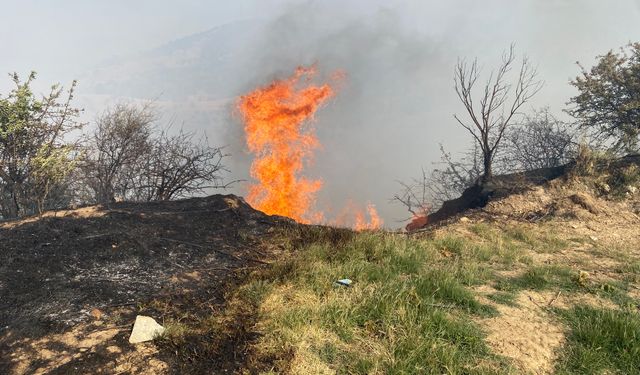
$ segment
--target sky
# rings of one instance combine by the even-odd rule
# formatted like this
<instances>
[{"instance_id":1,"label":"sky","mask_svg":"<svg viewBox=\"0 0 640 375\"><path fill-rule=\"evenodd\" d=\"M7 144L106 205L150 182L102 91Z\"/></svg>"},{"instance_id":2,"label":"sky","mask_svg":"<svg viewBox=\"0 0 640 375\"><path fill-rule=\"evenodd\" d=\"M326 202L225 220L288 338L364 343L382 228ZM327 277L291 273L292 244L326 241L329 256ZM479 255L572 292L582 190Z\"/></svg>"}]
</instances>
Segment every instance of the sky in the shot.
<instances>
[{"instance_id":1,"label":"sky","mask_svg":"<svg viewBox=\"0 0 640 375\"><path fill-rule=\"evenodd\" d=\"M0 19L0 72L39 73L36 87L44 91L49 83L67 83L78 78L77 104L85 109L84 118L89 122L110 102L155 100L166 122L172 121L190 130L206 133L212 143L228 146L230 179L247 179L251 158L243 144L242 127L233 112L234 98L276 78L290 74L297 65L317 63L322 77L342 69L348 77L338 93L316 116L314 124L322 145L307 173L326 182L317 202L320 209L338 209L351 199L360 204L375 203L390 228L407 216L401 207L388 202L399 189L398 180L407 180L420 173L422 167L431 168L439 157L439 143L456 154L470 145L469 135L453 121L453 113L463 113L453 90L453 69L457 59L477 57L486 75L495 66L503 50L514 42L518 56L526 54L537 67L545 86L526 110L546 106L561 118L569 98L575 94L568 82L579 73L576 61L591 67L596 56L640 39L640 0L463 0L445 1L423 0L326 0L322 1L292 0L177 1L157 0L26 0L4 4ZM7 92L12 82L0 75L0 95ZM239 185L232 191L243 194L243 186Z\"/></svg>"}]
</instances>

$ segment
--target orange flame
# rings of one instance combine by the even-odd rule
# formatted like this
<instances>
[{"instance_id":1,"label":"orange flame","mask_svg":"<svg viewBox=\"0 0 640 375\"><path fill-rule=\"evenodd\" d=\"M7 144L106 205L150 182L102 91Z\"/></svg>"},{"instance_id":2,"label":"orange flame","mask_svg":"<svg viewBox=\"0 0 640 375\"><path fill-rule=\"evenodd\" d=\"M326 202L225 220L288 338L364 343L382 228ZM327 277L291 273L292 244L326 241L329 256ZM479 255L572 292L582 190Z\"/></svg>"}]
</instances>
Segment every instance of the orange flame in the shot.
<instances>
[{"instance_id":1,"label":"orange flame","mask_svg":"<svg viewBox=\"0 0 640 375\"><path fill-rule=\"evenodd\" d=\"M307 68L299 67L292 77L282 80L277 80L265 87L260 88L240 98L238 106L244 118L247 146L256 156L251 168L251 176L258 180L258 184L250 186L247 200L251 205L268 214L275 214L289 217L306 224L312 219L319 219L319 214L310 215L309 211L315 200L315 195L322 185L322 180L312 180L299 176L306 160L312 156L312 150L321 146L311 127L304 127L305 120L310 119L322 103L335 94L333 90L327 83L321 86L310 85L299 89L297 87L303 79L308 84L315 74L315 67Z\"/></svg>"},{"instance_id":2,"label":"orange flame","mask_svg":"<svg viewBox=\"0 0 640 375\"><path fill-rule=\"evenodd\" d=\"M336 216L334 220L330 221L328 224L339 227L350 227L358 231L369 230L373 230L381 228L383 224L383 221L380 217L374 205L369 202L364 210L353 202L350 199L342 208Z\"/></svg>"},{"instance_id":3,"label":"orange flame","mask_svg":"<svg viewBox=\"0 0 640 375\"><path fill-rule=\"evenodd\" d=\"M321 146L312 127L306 124L313 116L320 106L336 93L329 83L317 86L311 82L316 73L315 67L299 67L291 77L275 81L239 98L238 108L243 117L248 150L256 156L251 167L251 176L259 182L250 186L247 201L256 208L268 214L286 216L303 223L318 222L323 221L323 213L313 211L316 194L324 183L319 179L310 179L300 176L306 163L313 155L313 150ZM370 221L365 220L365 213L356 213L355 230L374 229L381 226L382 222L373 205L369 204L367 211ZM345 77L343 72L335 72L332 77L335 82Z\"/></svg>"},{"instance_id":4,"label":"orange flame","mask_svg":"<svg viewBox=\"0 0 640 375\"><path fill-rule=\"evenodd\" d=\"M355 224L354 229L359 231L366 230L373 230L382 227L383 221L378 214L375 207L372 203L368 203L366 210L370 220L367 221L363 212L359 211L356 212L356 220Z\"/></svg>"},{"instance_id":5,"label":"orange flame","mask_svg":"<svg viewBox=\"0 0 640 375\"><path fill-rule=\"evenodd\" d=\"M414 231L422 228L426 226L428 222L428 217L425 213L424 215L414 215L411 222L410 223L406 225L405 230L408 232Z\"/></svg>"}]
</instances>

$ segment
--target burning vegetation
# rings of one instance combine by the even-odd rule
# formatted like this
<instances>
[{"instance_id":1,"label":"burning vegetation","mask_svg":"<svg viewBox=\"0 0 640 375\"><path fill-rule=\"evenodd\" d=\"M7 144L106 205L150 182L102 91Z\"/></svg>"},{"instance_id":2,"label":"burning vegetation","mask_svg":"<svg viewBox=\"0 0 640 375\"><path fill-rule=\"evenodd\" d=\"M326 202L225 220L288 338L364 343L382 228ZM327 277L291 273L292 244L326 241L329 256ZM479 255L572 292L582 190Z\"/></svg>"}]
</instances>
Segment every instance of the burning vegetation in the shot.
<instances>
[{"instance_id":1,"label":"burning vegetation","mask_svg":"<svg viewBox=\"0 0 640 375\"><path fill-rule=\"evenodd\" d=\"M329 82L319 85L314 84L313 80L316 75L316 66L297 68L293 75L285 79L276 80L269 84L241 97L238 102L238 108L243 118L247 147L255 157L251 167L251 176L258 181L249 187L247 201L254 207L268 214L286 216L302 223L320 223L325 221L325 214L315 208L316 195L323 185L322 179L310 179L302 175L306 165L313 157L313 152L321 146L311 123L317 110L337 92ZM367 203L366 212L357 209L349 211L339 219L334 220L337 225L353 226L356 230L375 229L382 227L382 221L373 204ZM338 72L333 75L335 83L341 79L344 75Z\"/></svg>"}]
</instances>

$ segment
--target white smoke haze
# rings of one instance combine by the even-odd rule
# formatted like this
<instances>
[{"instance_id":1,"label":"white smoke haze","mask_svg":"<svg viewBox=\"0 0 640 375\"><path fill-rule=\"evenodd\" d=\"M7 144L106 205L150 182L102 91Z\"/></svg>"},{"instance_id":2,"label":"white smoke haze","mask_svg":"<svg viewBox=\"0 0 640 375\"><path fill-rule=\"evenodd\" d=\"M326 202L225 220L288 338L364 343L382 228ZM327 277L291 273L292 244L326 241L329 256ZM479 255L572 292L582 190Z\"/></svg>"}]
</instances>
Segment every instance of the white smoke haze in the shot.
<instances>
[{"instance_id":1,"label":"white smoke haze","mask_svg":"<svg viewBox=\"0 0 640 375\"><path fill-rule=\"evenodd\" d=\"M369 201L376 203L380 212L386 215L389 198L397 187L395 179L414 172L420 161L411 165L407 161L421 153L426 158L437 156L424 145L431 142L406 133L407 125L413 127L423 121L425 111L434 112L445 104L428 98L425 86L444 91L450 88L450 78L440 74L444 69L449 70L440 46L423 35L413 35L402 29L399 15L392 11L382 10L365 19L343 13L336 19L326 5L306 4L293 7L269 25L259 44L266 47L258 50L248 71L254 76L248 80L247 91L276 77L288 76L299 65L318 64L318 70L327 77L337 70L346 72L344 84L339 86L336 97L320 110L313 125L323 146L317 153L313 165L308 172L310 176L323 178L325 186L319 194L318 209L337 211L350 199L363 206Z\"/></svg>"},{"instance_id":2,"label":"white smoke haze","mask_svg":"<svg viewBox=\"0 0 640 375\"><path fill-rule=\"evenodd\" d=\"M25 31L26 41L12 40L6 49L7 59L0 61L0 72L41 70L41 83L80 78L78 96L90 119L107 103L124 100L156 100L164 115L189 130L205 131L213 144L228 144L230 179L249 179L249 167L252 157L245 150L241 121L232 111L237 97L277 78L288 77L297 66L317 63L320 81L339 69L347 74L335 97L317 113L314 125L322 145L306 175L325 180L316 208L339 210L350 199L359 204L374 203L390 228L401 225L396 221L407 217L402 208L388 202L399 187L395 180L407 180L439 158L439 143L457 153L470 145L470 137L453 121L453 113L463 114L453 89L453 67L459 57L478 58L487 74L510 44L515 42L518 55L526 54L537 65L545 86L531 106L548 106L559 116L573 92L567 81L579 73L576 60L590 67L596 56L640 38L640 1L622 0L616 2L559 0L421 1L417 0L367 1L239 1L235 6L192 0L185 2L142 2L150 7L158 3L158 8L128 7L120 0L113 2L114 26L117 14L126 13L112 41L107 32L94 37L99 45L90 45L90 35L78 36L82 42L63 44L42 54L23 47L37 37ZM0 17L0 31L21 26L5 15ZM70 34L67 30L46 29L53 39ZM92 17L91 6L81 5L85 17ZM88 20L82 20L86 33L94 32ZM144 18L141 28L134 24L137 15ZM232 191L244 194L242 184ZM4 93L8 80L0 81ZM13 39L22 37L20 32L13 32ZM77 57L94 54L94 59ZM130 32L131 41L122 36ZM78 1L62 0L73 5ZM102 63L94 61L100 55Z\"/></svg>"}]
</instances>

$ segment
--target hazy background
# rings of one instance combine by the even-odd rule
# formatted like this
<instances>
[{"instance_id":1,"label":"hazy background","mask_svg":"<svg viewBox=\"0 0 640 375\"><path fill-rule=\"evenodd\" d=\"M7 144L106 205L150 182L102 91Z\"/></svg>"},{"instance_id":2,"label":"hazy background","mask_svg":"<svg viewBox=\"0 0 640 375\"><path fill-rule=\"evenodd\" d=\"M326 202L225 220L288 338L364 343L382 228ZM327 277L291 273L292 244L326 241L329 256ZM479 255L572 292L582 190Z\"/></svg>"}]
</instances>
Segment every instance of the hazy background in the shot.
<instances>
[{"instance_id":1,"label":"hazy background","mask_svg":"<svg viewBox=\"0 0 640 375\"><path fill-rule=\"evenodd\" d=\"M525 53L538 65L540 76L547 83L531 106L548 106L559 115L573 92L567 81L579 73L576 60L590 67L596 56L640 38L640 1L562 0L460 0L456 1L396 0L323 1L261 0L209 1L116 0L102 1L71 0L26 0L4 5L0 17L0 72L39 73L36 87L43 91L50 83L78 80L77 104L83 108L88 122L107 104L119 101L155 100L163 114L162 121L206 133L212 144L227 145L232 156L227 163L232 172L227 179L248 179L250 157L243 148L242 127L233 111L234 98L274 78L289 75L297 65L317 63L321 77L341 68L348 76L336 97L317 114L315 126L323 146L307 175L324 179L325 185L318 202L319 209L339 209L350 199L363 205L368 201L375 203L390 227L400 225L395 221L406 217L401 207L388 203L398 188L396 180L407 180L439 158L438 143L457 153L469 145L470 139L453 120L452 113L462 113L453 89L453 68L458 57L479 58L487 73L512 41L520 55ZM0 76L0 93L6 93L12 82ZM231 191L243 194L242 184Z\"/></svg>"}]
</instances>

